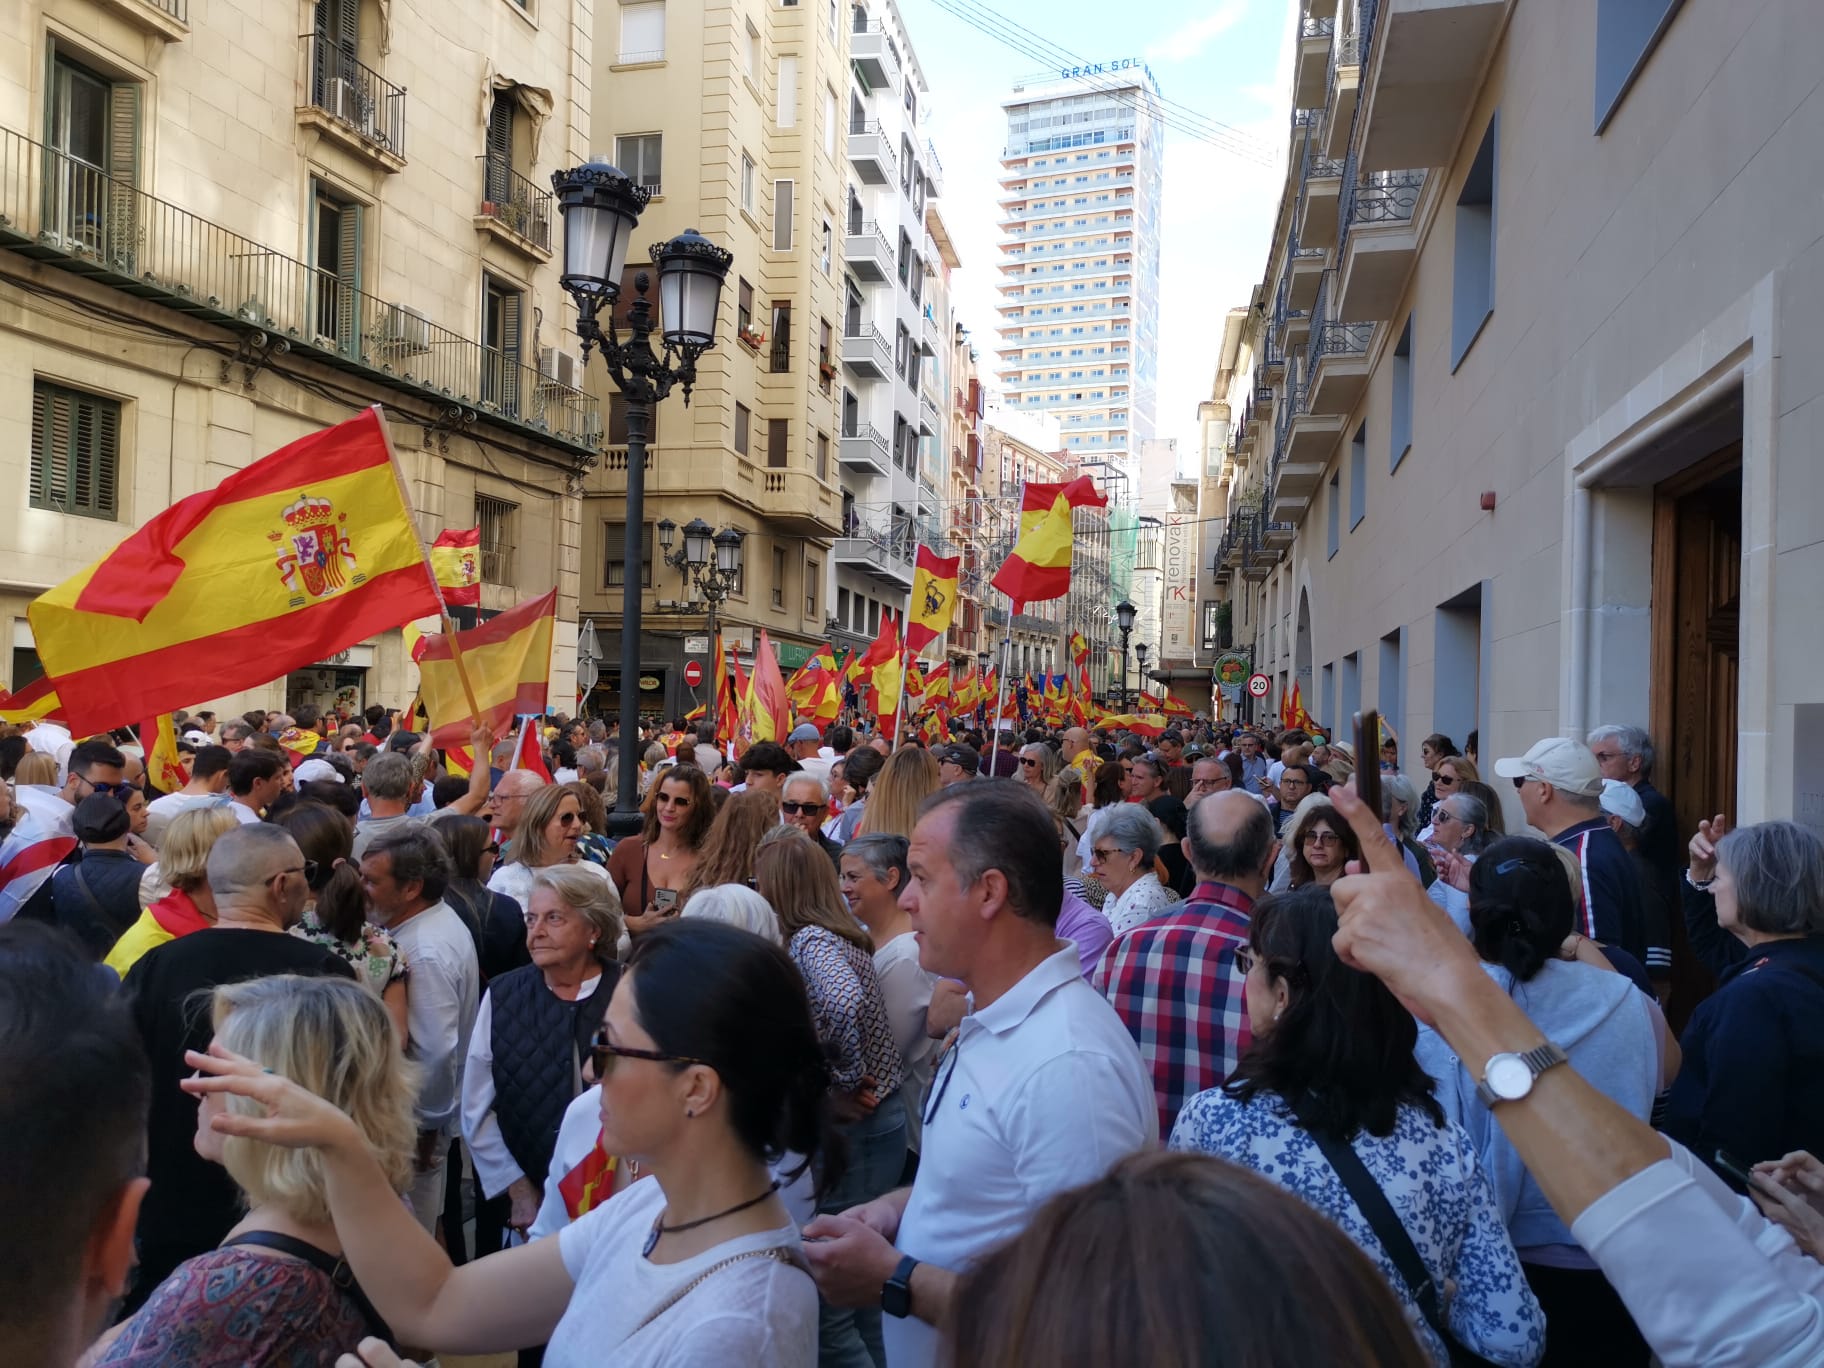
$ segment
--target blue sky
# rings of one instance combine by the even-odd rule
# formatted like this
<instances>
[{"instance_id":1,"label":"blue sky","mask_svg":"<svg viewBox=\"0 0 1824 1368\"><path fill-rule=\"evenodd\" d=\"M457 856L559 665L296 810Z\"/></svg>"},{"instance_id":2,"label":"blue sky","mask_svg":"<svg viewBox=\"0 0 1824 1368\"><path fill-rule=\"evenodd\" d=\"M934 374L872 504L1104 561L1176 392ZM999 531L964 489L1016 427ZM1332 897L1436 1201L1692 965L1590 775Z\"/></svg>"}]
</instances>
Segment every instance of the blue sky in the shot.
<instances>
[{"instance_id":1,"label":"blue sky","mask_svg":"<svg viewBox=\"0 0 1824 1368\"><path fill-rule=\"evenodd\" d=\"M1166 138L1162 256L1162 311L1158 436L1179 438L1181 464L1191 461L1197 437L1196 405L1209 397L1225 311L1245 302L1264 265L1286 149L1293 0L1209 0L1196 6L1140 0L1115 8L1100 0L984 0L995 10L1088 62L1136 56L1146 59L1167 99L1264 140L1279 164L1268 169L1174 130ZM1006 122L999 105L1019 79L1036 77L1042 68L1032 57L1003 45L929 0L898 0L931 93L926 98L927 129L944 165L944 195L939 207L964 265L955 285L962 320L974 333L984 367L994 365L998 169Z\"/></svg>"}]
</instances>

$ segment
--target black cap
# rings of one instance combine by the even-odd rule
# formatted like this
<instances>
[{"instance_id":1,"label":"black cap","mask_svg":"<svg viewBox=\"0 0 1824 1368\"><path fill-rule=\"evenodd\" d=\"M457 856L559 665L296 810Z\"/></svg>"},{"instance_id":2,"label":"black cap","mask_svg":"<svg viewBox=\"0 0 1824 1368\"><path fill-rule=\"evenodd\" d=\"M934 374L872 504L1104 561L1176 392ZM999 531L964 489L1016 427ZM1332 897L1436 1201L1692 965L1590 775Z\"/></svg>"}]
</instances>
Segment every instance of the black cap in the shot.
<instances>
[{"instance_id":1,"label":"black cap","mask_svg":"<svg viewBox=\"0 0 1824 1368\"><path fill-rule=\"evenodd\" d=\"M973 775L978 774L980 767L980 755L972 746L960 742L937 748L936 755L940 763L951 763L957 765L968 774Z\"/></svg>"},{"instance_id":2,"label":"black cap","mask_svg":"<svg viewBox=\"0 0 1824 1368\"><path fill-rule=\"evenodd\" d=\"M107 843L128 834L130 819L124 805L112 795L96 793L82 799L76 806L73 818L73 830L77 839L85 843Z\"/></svg>"}]
</instances>

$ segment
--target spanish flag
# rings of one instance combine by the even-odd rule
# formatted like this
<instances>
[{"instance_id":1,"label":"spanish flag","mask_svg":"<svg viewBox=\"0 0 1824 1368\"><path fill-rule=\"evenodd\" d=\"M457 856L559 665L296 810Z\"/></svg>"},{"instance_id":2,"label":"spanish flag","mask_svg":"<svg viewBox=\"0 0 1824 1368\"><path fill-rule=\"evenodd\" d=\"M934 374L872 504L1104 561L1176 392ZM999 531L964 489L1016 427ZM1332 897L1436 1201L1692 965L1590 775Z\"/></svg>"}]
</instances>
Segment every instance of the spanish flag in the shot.
<instances>
[{"instance_id":1,"label":"spanish flag","mask_svg":"<svg viewBox=\"0 0 1824 1368\"><path fill-rule=\"evenodd\" d=\"M188 784L190 777L178 749L174 723L171 714L160 714L156 720L142 723L138 732L144 754L144 770L147 781L162 794L176 793Z\"/></svg>"},{"instance_id":2,"label":"spanish flag","mask_svg":"<svg viewBox=\"0 0 1824 1368\"><path fill-rule=\"evenodd\" d=\"M445 604L451 606L478 606L480 602L480 530L479 526L465 530L445 530L437 536L430 551L430 561Z\"/></svg>"},{"instance_id":3,"label":"spanish flag","mask_svg":"<svg viewBox=\"0 0 1824 1368\"><path fill-rule=\"evenodd\" d=\"M716 716L716 744L726 753L735 736L738 724L738 697L731 675L730 665L722 636L718 632L714 645Z\"/></svg>"},{"instance_id":4,"label":"spanish flag","mask_svg":"<svg viewBox=\"0 0 1824 1368\"><path fill-rule=\"evenodd\" d=\"M603 1134L599 1131L596 1141L587 1154L559 1181L558 1188L570 1219L574 1221L603 1203L612 1194L617 1158L606 1151Z\"/></svg>"},{"instance_id":5,"label":"spanish flag","mask_svg":"<svg viewBox=\"0 0 1824 1368\"><path fill-rule=\"evenodd\" d=\"M952 623L958 587L960 556L940 557L929 547L921 544L917 548L913 583L906 625L906 650L914 655L946 632Z\"/></svg>"},{"instance_id":6,"label":"spanish flag","mask_svg":"<svg viewBox=\"0 0 1824 1368\"><path fill-rule=\"evenodd\" d=\"M469 630L455 633L455 641L482 717L498 736L508 734L517 715L542 715L547 703L556 607L556 589L520 605ZM467 743L474 722L449 636L427 633L419 663L421 678L420 690L434 745L445 749Z\"/></svg>"},{"instance_id":7,"label":"spanish flag","mask_svg":"<svg viewBox=\"0 0 1824 1368\"><path fill-rule=\"evenodd\" d=\"M45 674L11 695L0 696L0 721L22 725L46 720L60 722L65 721L56 687L56 681Z\"/></svg>"},{"instance_id":8,"label":"spanish flag","mask_svg":"<svg viewBox=\"0 0 1824 1368\"><path fill-rule=\"evenodd\" d=\"M759 635L751 684L752 697L751 714L754 741L773 741L784 744L792 729L792 712L776 651L763 627Z\"/></svg>"},{"instance_id":9,"label":"spanish flag","mask_svg":"<svg viewBox=\"0 0 1824 1368\"><path fill-rule=\"evenodd\" d=\"M891 717L898 708L903 680L902 651L899 633L891 611L883 610L877 636L858 662L860 681L873 684L875 691L875 714L877 721Z\"/></svg>"},{"instance_id":10,"label":"spanish flag","mask_svg":"<svg viewBox=\"0 0 1824 1368\"><path fill-rule=\"evenodd\" d=\"M205 699L254 688L409 620L439 612L439 599L411 518L379 408L372 408L341 424L300 439L160 513L95 564L40 596L28 610L37 650L76 735L100 731Z\"/></svg>"},{"instance_id":11,"label":"spanish flag","mask_svg":"<svg viewBox=\"0 0 1824 1368\"><path fill-rule=\"evenodd\" d=\"M1011 612L1020 612L1026 603L1063 597L1069 590L1073 538L1072 511L1079 507L1105 508L1108 501L1088 475L1066 483L1030 483L1024 486L1018 540L1010 556L990 582L1011 599Z\"/></svg>"}]
</instances>

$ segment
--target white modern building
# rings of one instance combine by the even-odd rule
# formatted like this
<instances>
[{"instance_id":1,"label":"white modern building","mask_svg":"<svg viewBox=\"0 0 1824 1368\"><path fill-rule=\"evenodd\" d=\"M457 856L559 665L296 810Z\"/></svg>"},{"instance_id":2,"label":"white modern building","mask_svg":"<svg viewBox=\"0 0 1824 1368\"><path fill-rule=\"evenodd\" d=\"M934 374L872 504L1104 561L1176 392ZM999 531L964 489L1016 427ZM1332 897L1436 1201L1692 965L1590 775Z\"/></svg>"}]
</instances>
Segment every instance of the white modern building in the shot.
<instances>
[{"instance_id":1,"label":"white modern building","mask_svg":"<svg viewBox=\"0 0 1824 1368\"><path fill-rule=\"evenodd\" d=\"M1083 68L1017 90L1004 104L1008 125L1001 183L999 384L1012 408L1056 416L1063 431L1065 449L1089 467L1103 461L1129 473L1141 445L1155 430L1159 312L1161 175L1163 144L1157 86L1143 64L1133 60Z\"/></svg>"}]
</instances>

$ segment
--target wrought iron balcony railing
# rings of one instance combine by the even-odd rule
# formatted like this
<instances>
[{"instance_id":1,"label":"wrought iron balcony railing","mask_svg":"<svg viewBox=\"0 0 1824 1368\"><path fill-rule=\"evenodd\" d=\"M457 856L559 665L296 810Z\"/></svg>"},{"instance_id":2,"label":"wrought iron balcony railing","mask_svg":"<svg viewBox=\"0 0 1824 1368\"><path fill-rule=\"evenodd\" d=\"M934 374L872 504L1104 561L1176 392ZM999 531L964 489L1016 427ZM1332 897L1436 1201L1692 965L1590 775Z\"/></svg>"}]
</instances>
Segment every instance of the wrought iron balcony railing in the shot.
<instances>
[{"instance_id":1,"label":"wrought iron balcony railing","mask_svg":"<svg viewBox=\"0 0 1824 1368\"><path fill-rule=\"evenodd\" d=\"M1408 222L1413 216L1428 173L1424 169L1371 172L1358 183L1348 187L1349 201L1347 221L1352 226Z\"/></svg>"},{"instance_id":2,"label":"wrought iron balcony railing","mask_svg":"<svg viewBox=\"0 0 1824 1368\"><path fill-rule=\"evenodd\" d=\"M93 278L123 291L225 327L260 330L304 352L400 391L463 406L575 449L595 450L603 436L598 401L519 362L518 358L447 330L421 314L357 288L351 279L308 265L162 201L71 156L0 128L0 246Z\"/></svg>"},{"instance_id":3,"label":"wrought iron balcony railing","mask_svg":"<svg viewBox=\"0 0 1824 1368\"><path fill-rule=\"evenodd\" d=\"M1307 14L1301 17L1300 36L1306 39L1332 36L1337 23L1334 17L1321 17Z\"/></svg>"},{"instance_id":4,"label":"wrought iron balcony railing","mask_svg":"<svg viewBox=\"0 0 1824 1368\"><path fill-rule=\"evenodd\" d=\"M404 155L406 90L390 83L323 34L315 33L303 36L311 45L311 103L370 143L402 159Z\"/></svg>"},{"instance_id":5,"label":"wrought iron balcony railing","mask_svg":"<svg viewBox=\"0 0 1824 1368\"><path fill-rule=\"evenodd\" d=\"M551 247L553 194L514 171L506 159L492 154L482 157L484 168L481 214L496 220L520 236L548 252Z\"/></svg>"}]
</instances>

